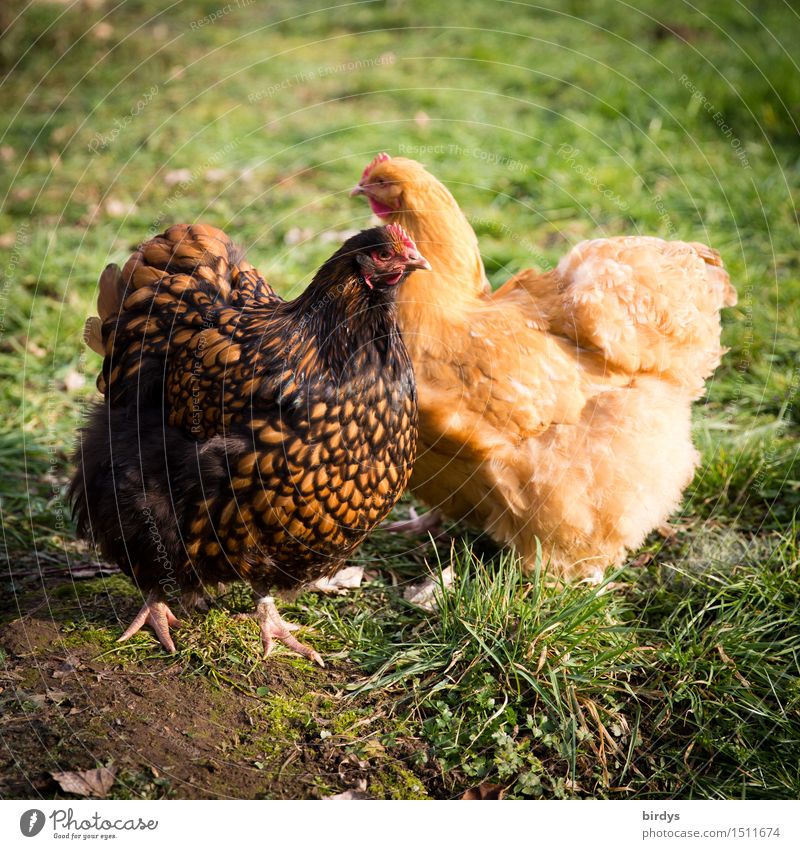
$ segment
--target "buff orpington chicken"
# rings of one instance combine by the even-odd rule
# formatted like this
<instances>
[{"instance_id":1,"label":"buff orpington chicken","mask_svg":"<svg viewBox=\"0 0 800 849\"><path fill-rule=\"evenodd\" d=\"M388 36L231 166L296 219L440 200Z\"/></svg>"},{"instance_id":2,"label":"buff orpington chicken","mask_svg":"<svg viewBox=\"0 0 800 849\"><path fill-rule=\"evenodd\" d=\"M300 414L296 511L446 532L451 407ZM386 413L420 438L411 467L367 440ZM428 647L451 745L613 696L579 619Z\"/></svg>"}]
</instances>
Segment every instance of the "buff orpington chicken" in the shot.
<instances>
[{"instance_id":1,"label":"buff orpington chicken","mask_svg":"<svg viewBox=\"0 0 800 849\"><path fill-rule=\"evenodd\" d=\"M717 252L701 244L646 237L605 238L582 242L571 249L552 271L523 270L493 293L486 277L475 233L448 189L415 160L380 154L366 168L352 194L364 196L380 219L403 224L435 268L426 279L412 274L398 300L398 317L417 375L420 423L418 455L411 481L411 489L429 506L487 531L500 543L515 546L528 572L536 567L539 540L545 566L559 578L599 581L608 565L618 564L676 509L700 459L691 437L691 406L725 353L720 344L720 309L736 304L736 294Z\"/></svg>"},{"instance_id":2,"label":"buff orpington chicken","mask_svg":"<svg viewBox=\"0 0 800 849\"><path fill-rule=\"evenodd\" d=\"M323 666L321 655L295 638L277 610L271 590L292 590L334 573L399 499L410 475L416 444L416 394L412 367L397 326L394 301L398 288L412 270L430 267L399 225L374 228L353 236L320 267L307 289L291 302L279 298L221 230L203 225L177 225L139 247L122 270L111 264L101 276L97 317L87 322L87 342L105 358L98 385L104 395L81 432L71 493L79 531L137 582L147 599L121 640L149 624L166 650L176 650L169 629L179 624L168 605L171 593L198 594L206 584L238 579L248 581L258 597L256 612L266 655L276 640Z\"/></svg>"}]
</instances>

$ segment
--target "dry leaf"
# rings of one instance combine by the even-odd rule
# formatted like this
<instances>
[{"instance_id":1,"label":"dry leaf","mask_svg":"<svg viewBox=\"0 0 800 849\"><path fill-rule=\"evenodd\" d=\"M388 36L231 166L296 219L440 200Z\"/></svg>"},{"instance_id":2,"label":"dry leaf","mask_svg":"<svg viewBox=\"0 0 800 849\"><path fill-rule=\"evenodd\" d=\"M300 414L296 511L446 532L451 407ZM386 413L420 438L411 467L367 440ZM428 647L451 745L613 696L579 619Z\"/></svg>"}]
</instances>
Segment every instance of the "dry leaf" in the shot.
<instances>
[{"instance_id":1,"label":"dry leaf","mask_svg":"<svg viewBox=\"0 0 800 849\"><path fill-rule=\"evenodd\" d=\"M48 689L46 692L47 699L51 701L56 704L59 704L63 702L68 700L68 696L66 692L52 689Z\"/></svg>"},{"instance_id":2,"label":"dry leaf","mask_svg":"<svg viewBox=\"0 0 800 849\"><path fill-rule=\"evenodd\" d=\"M344 230L328 230L322 231L319 235L319 241L323 244L338 244L347 240L358 233L360 231L353 229L346 229Z\"/></svg>"},{"instance_id":3,"label":"dry leaf","mask_svg":"<svg viewBox=\"0 0 800 849\"><path fill-rule=\"evenodd\" d=\"M99 565L72 569L69 574L74 580L85 579L91 579L113 575L120 572L119 568L103 564Z\"/></svg>"},{"instance_id":4,"label":"dry leaf","mask_svg":"<svg viewBox=\"0 0 800 849\"><path fill-rule=\"evenodd\" d=\"M502 800L506 789L501 785L484 782L476 787L468 789L461 797L462 800Z\"/></svg>"},{"instance_id":5,"label":"dry leaf","mask_svg":"<svg viewBox=\"0 0 800 849\"><path fill-rule=\"evenodd\" d=\"M76 772L58 772L50 774L64 792L86 797L104 798L107 794L114 782L117 769L104 767L98 769Z\"/></svg>"},{"instance_id":6,"label":"dry leaf","mask_svg":"<svg viewBox=\"0 0 800 849\"><path fill-rule=\"evenodd\" d=\"M123 217L131 213L136 209L135 204L113 198L109 198L105 203L105 207L106 211L110 217L115 218Z\"/></svg>"},{"instance_id":7,"label":"dry leaf","mask_svg":"<svg viewBox=\"0 0 800 849\"><path fill-rule=\"evenodd\" d=\"M367 793L356 790L348 790L341 793L325 797L323 800L368 800L372 798Z\"/></svg>"},{"instance_id":8,"label":"dry leaf","mask_svg":"<svg viewBox=\"0 0 800 849\"><path fill-rule=\"evenodd\" d=\"M66 659L57 669L52 672L52 677L55 679L62 679L76 672L80 664L70 659Z\"/></svg>"},{"instance_id":9,"label":"dry leaf","mask_svg":"<svg viewBox=\"0 0 800 849\"><path fill-rule=\"evenodd\" d=\"M70 138L74 131L70 125L63 125L56 128L52 133L49 140L57 144L61 144Z\"/></svg>"},{"instance_id":10,"label":"dry leaf","mask_svg":"<svg viewBox=\"0 0 800 849\"><path fill-rule=\"evenodd\" d=\"M107 40L113 36L114 32L113 26L106 21L99 21L91 30L91 34L96 38L100 40Z\"/></svg>"},{"instance_id":11,"label":"dry leaf","mask_svg":"<svg viewBox=\"0 0 800 849\"><path fill-rule=\"evenodd\" d=\"M656 528L657 533L668 542L674 542L677 538L677 529L668 523L666 522Z\"/></svg>"},{"instance_id":12,"label":"dry leaf","mask_svg":"<svg viewBox=\"0 0 800 849\"><path fill-rule=\"evenodd\" d=\"M284 243L289 246L293 246L310 239L314 236L314 231L309 228L292 227L284 236Z\"/></svg>"},{"instance_id":13,"label":"dry leaf","mask_svg":"<svg viewBox=\"0 0 800 849\"><path fill-rule=\"evenodd\" d=\"M183 168L169 171L164 175L164 184L169 187L183 183L191 182L192 178L192 171L187 168Z\"/></svg>"},{"instance_id":14,"label":"dry leaf","mask_svg":"<svg viewBox=\"0 0 800 849\"><path fill-rule=\"evenodd\" d=\"M69 392L75 391L81 388L86 384L86 376L74 370L70 370L63 379L62 384L62 388Z\"/></svg>"},{"instance_id":15,"label":"dry leaf","mask_svg":"<svg viewBox=\"0 0 800 849\"><path fill-rule=\"evenodd\" d=\"M448 567L441 572L441 585L438 576L427 579L421 583L408 586L403 595L405 600L427 611L433 611L437 608L436 593L451 586L453 582L454 576L452 567Z\"/></svg>"},{"instance_id":16,"label":"dry leaf","mask_svg":"<svg viewBox=\"0 0 800 849\"><path fill-rule=\"evenodd\" d=\"M365 569L361 566L349 566L339 571L330 578L321 578L312 584L311 589L325 593L335 593L344 594L350 588L357 588L361 585Z\"/></svg>"}]
</instances>

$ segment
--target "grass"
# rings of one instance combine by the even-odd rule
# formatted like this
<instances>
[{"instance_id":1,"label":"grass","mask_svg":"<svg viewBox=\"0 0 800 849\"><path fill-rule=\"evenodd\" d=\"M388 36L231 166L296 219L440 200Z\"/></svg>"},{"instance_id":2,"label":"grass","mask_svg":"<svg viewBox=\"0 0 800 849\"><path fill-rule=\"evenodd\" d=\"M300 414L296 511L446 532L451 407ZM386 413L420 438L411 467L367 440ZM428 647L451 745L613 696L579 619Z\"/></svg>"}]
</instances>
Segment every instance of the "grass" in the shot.
<instances>
[{"instance_id":1,"label":"grass","mask_svg":"<svg viewBox=\"0 0 800 849\"><path fill-rule=\"evenodd\" d=\"M231 232L274 285L287 295L300 291L343 230L368 224L367 210L346 197L366 161L380 149L418 157L449 185L474 223L493 282L533 263L548 267L582 237L640 232L707 242L721 251L741 298L724 316L724 342L731 349L695 410L695 437L703 459L676 523L677 539L653 538L604 588L556 588L521 576L511 559L460 533L453 551L375 535L359 556L375 574L363 591L339 598L302 597L285 611L314 629L313 643L346 669L349 686L307 680L304 663L286 660L287 668L344 712L378 698L389 722L423 742L413 754L438 774L434 795L453 795L482 782L500 784L516 797L707 798L797 798L800 786L795 750L800 740L797 513L800 506L799 411L800 276L797 250L798 130L790 107L800 98L800 75L792 57L800 25L790 5L713 3L712 8L614 2L474 3L366 2L320 11L311 3L254 3L209 20L223 5L213 0L169 5L139 0L72 5L43 2L6 4L2 12L0 150L0 400L0 505L10 616L30 611L28 574L41 581L64 640L132 670L163 662L146 634L118 647L118 607L127 597L119 577L96 586L65 578L67 565L85 565L91 556L74 542L64 497L72 440L100 364L80 340L103 265L124 259L131 245L175 220L206 220ZM255 696L262 685L255 629L230 617L247 603L236 589L206 618L192 619L171 666L180 674ZM454 565L457 580L434 616L409 607L398 591L427 568ZM415 780L392 768L376 795L414 795ZM167 793L146 770L132 773L128 793ZM79 612L66 622L55 614L69 600ZM277 715L267 711L258 722L279 728ZM313 715L297 696L298 716Z\"/></svg>"}]
</instances>

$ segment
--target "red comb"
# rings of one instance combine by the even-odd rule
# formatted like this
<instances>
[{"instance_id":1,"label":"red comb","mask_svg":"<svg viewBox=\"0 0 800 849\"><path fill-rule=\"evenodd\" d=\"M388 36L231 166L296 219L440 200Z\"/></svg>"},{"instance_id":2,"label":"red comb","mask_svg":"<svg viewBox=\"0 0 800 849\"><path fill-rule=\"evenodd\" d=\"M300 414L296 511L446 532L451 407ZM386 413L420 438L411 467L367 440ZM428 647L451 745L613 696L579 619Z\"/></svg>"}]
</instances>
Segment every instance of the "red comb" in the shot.
<instances>
[{"instance_id":1,"label":"red comb","mask_svg":"<svg viewBox=\"0 0 800 849\"><path fill-rule=\"evenodd\" d=\"M385 226L386 230L392 240L403 244L408 248L416 250L416 246L413 240L404 228L399 224L393 223Z\"/></svg>"},{"instance_id":2,"label":"red comb","mask_svg":"<svg viewBox=\"0 0 800 849\"><path fill-rule=\"evenodd\" d=\"M384 151L373 158L373 160L367 165L362 174L362 180L367 177L375 166L391 158L389 154Z\"/></svg>"}]
</instances>

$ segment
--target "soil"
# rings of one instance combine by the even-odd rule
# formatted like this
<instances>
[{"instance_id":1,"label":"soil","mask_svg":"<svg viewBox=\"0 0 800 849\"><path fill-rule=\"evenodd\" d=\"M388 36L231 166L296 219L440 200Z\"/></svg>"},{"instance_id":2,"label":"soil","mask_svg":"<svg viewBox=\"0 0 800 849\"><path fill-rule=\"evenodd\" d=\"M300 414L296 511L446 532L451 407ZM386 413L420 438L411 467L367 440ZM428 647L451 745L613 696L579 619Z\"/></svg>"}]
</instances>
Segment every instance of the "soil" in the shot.
<instances>
[{"instance_id":1,"label":"soil","mask_svg":"<svg viewBox=\"0 0 800 849\"><path fill-rule=\"evenodd\" d=\"M392 705L379 695L351 698L344 689L357 673L345 660L321 670L284 655L271 657L259 672L257 684L217 680L167 656L124 662L108 652L109 637L98 624L98 645L93 643L91 628L77 639L71 624L79 608L85 615L89 602L76 601L74 580L64 574L19 581L4 587L0 607L0 798L66 798L52 774L109 766L117 771L111 798L322 798L346 791L373 798L422 798L441 795L440 779L421 742L407 725L392 716ZM114 611L117 617L132 616L139 604L133 594Z\"/></svg>"}]
</instances>

